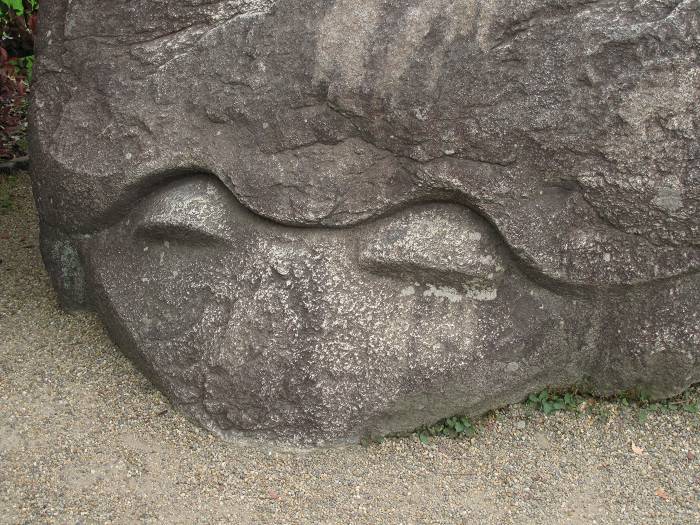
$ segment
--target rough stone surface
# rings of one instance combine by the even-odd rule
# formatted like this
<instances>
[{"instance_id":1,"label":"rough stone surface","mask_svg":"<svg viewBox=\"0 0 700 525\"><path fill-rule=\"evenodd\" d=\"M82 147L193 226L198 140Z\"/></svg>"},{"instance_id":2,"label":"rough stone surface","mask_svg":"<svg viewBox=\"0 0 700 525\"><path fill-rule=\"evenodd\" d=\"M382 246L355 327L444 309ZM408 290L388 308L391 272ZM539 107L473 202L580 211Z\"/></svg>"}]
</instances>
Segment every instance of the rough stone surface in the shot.
<instances>
[{"instance_id":1,"label":"rough stone surface","mask_svg":"<svg viewBox=\"0 0 700 525\"><path fill-rule=\"evenodd\" d=\"M699 188L700 166L700 0L633 1L549 0L302 0L138 0L94 8L95 0L55 0L42 7L32 123L33 182L42 223L42 252L55 286L67 307L95 307L118 344L183 411L219 434L317 442L358 440L361 436L406 430L455 413L480 414L544 387L576 386L604 394L630 390L666 397L700 380Z\"/></svg>"}]
</instances>

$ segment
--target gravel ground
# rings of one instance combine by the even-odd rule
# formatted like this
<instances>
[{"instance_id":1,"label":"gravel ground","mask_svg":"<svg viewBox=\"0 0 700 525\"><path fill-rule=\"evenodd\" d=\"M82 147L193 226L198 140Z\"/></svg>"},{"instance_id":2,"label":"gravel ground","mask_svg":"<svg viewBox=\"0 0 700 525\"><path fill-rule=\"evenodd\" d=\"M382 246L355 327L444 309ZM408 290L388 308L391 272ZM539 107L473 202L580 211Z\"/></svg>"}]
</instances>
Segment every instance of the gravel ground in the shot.
<instances>
[{"instance_id":1,"label":"gravel ground","mask_svg":"<svg viewBox=\"0 0 700 525\"><path fill-rule=\"evenodd\" d=\"M640 423L638 410L600 401L590 412L545 416L522 404L485 417L475 438L434 439L424 446L415 437L387 440L377 445L315 450L295 450L223 442L198 429L170 408L167 401L142 377L108 340L98 320L91 314L70 315L59 311L39 257L36 219L27 174L20 174L12 192L14 207L0 218L0 517L1 523L428 523L700 523L700 416L686 413L654 414Z\"/></svg>"}]
</instances>

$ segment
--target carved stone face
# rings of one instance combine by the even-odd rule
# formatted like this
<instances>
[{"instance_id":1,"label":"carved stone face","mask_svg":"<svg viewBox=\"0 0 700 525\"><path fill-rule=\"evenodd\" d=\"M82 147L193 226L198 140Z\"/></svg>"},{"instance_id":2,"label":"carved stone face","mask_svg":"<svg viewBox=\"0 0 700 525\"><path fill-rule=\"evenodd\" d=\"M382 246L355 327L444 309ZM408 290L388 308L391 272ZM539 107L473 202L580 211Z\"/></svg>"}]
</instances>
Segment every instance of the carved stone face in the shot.
<instances>
[{"instance_id":1,"label":"carved stone face","mask_svg":"<svg viewBox=\"0 0 700 525\"><path fill-rule=\"evenodd\" d=\"M652 8L630 3L555 6L555 2L388 1L129 2L91 11L88 0L56 1L44 11L33 115L33 171L47 265L63 301L95 306L121 348L180 406L208 428L224 434L318 441L350 441L366 434L406 430L457 413L479 414L542 388L577 385L603 393L632 389L668 396L698 379L698 139L697 0Z\"/></svg>"},{"instance_id":2,"label":"carved stone face","mask_svg":"<svg viewBox=\"0 0 700 525\"><path fill-rule=\"evenodd\" d=\"M86 247L93 289L99 291L98 301L112 324L165 389L212 427L290 437L303 433L325 438L378 428L392 428L385 419L399 418L417 426L437 410L447 414L465 409L465 403L483 405L494 397L508 399L514 383L532 389L532 371L544 366L544 347L562 353L546 366L564 373L570 368L573 382L579 362L576 352L590 326L590 304L550 292L522 275L496 232L472 211L453 203L415 205L375 221L343 230L284 227L260 218L242 207L221 184L209 178L190 178L159 189L119 223L97 234Z\"/></svg>"}]
</instances>

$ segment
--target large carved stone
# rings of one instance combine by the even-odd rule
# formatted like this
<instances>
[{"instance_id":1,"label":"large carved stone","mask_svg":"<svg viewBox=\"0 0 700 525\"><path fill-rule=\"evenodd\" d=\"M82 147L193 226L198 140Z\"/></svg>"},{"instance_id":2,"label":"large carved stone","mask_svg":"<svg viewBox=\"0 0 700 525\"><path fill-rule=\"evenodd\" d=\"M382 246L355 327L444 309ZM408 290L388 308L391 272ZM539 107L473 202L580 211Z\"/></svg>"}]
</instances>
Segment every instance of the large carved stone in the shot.
<instances>
[{"instance_id":1,"label":"large carved stone","mask_svg":"<svg viewBox=\"0 0 700 525\"><path fill-rule=\"evenodd\" d=\"M633 390L659 397L672 395L700 379L699 303L700 1L480 0L137 0L118 2L53 0L42 4L32 124L32 162L46 265L65 306L96 308L123 351L185 412L217 434L315 442L356 440L365 435L408 430L456 413L475 415L517 400L543 387L578 387L602 394Z\"/></svg>"}]
</instances>

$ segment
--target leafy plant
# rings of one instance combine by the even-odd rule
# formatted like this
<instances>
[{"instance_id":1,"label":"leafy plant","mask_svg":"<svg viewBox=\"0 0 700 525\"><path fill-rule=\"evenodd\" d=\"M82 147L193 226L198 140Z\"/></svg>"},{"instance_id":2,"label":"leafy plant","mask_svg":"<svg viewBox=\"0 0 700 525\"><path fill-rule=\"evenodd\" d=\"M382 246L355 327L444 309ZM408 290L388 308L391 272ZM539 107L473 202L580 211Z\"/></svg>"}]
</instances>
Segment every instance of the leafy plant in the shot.
<instances>
[{"instance_id":1,"label":"leafy plant","mask_svg":"<svg viewBox=\"0 0 700 525\"><path fill-rule=\"evenodd\" d=\"M676 412L683 412L695 414L700 413L700 399L698 399L696 390L691 389L676 398L656 402L652 402L649 395L644 393L633 393L626 395L620 395L610 400L626 409L631 408L638 409L638 416L640 421L645 421L650 414L659 413L666 414ZM595 398L582 396L575 392L557 393L546 389L538 393L531 394L525 403L547 415L560 411L573 411L591 413L595 413L608 417L609 413L604 404L599 403Z\"/></svg>"},{"instance_id":2,"label":"leafy plant","mask_svg":"<svg viewBox=\"0 0 700 525\"><path fill-rule=\"evenodd\" d=\"M577 391L563 392L551 391L547 389L531 394L525 402L526 405L549 415L559 411L568 411L592 415L609 419L615 406L636 411L641 421L645 420L649 414L681 412L696 414L700 414L700 389L696 387L688 390L676 398L658 402L651 402L649 395L630 393L607 399L609 403L605 403L603 398L580 395ZM429 444L431 437L442 437L455 438L471 436L477 434L477 426L473 424L469 418L462 416L454 416L440 421L432 425L423 426L414 431L391 434L386 438L398 438L416 435L422 444ZM385 437L368 436L361 441L365 445L384 442ZM499 412L494 412L493 416L498 417Z\"/></svg>"},{"instance_id":3,"label":"leafy plant","mask_svg":"<svg viewBox=\"0 0 700 525\"><path fill-rule=\"evenodd\" d=\"M640 394L638 402L639 408L639 420L644 423L650 414L657 413L666 414L676 412L683 412L695 414L700 413L700 401L694 397L692 391L686 391L681 395L672 399L655 402L651 402L649 396L645 394Z\"/></svg>"},{"instance_id":4,"label":"leafy plant","mask_svg":"<svg viewBox=\"0 0 700 525\"><path fill-rule=\"evenodd\" d=\"M376 435L369 435L361 439L361 444L366 446L381 443L388 438L406 438L412 436L417 436L422 444L427 444L431 437L440 437L455 438L472 436L477 433L477 428L467 416L453 416L439 421L432 425L427 425L412 431L393 433L384 436Z\"/></svg>"},{"instance_id":5,"label":"leafy plant","mask_svg":"<svg viewBox=\"0 0 700 525\"><path fill-rule=\"evenodd\" d=\"M428 443L431 437L435 437L439 436L451 438L455 438L474 435L476 432L476 428L468 418L464 416L454 416L440 421L433 425L423 427L416 431L420 441L424 444Z\"/></svg>"},{"instance_id":6,"label":"leafy plant","mask_svg":"<svg viewBox=\"0 0 700 525\"><path fill-rule=\"evenodd\" d=\"M527 405L533 407L547 415L551 414L558 411L577 411L584 400L583 397L575 393L568 392L561 395L557 393L551 392L546 389L536 394L531 394L526 402Z\"/></svg>"},{"instance_id":7,"label":"leafy plant","mask_svg":"<svg viewBox=\"0 0 700 525\"><path fill-rule=\"evenodd\" d=\"M28 8L29 12L36 10L38 4L38 0L0 0L0 2L13 11L18 15L23 15Z\"/></svg>"},{"instance_id":8,"label":"leafy plant","mask_svg":"<svg viewBox=\"0 0 700 525\"><path fill-rule=\"evenodd\" d=\"M0 0L0 159L10 159L25 154L26 148L25 134L26 130L26 97L32 76L33 60L34 34L36 23L37 0Z\"/></svg>"},{"instance_id":9,"label":"leafy plant","mask_svg":"<svg viewBox=\"0 0 700 525\"><path fill-rule=\"evenodd\" d=\"M6 177L0 177L0 214L6 214L12 207L13 202L12 199L12 190L15 188L17 180L13 174Z\"/></svg>"},{"instance_id":10,"label":"leafy plant","mask_svg":"<svg viewBox=\"0 0 700 525\"><path fill-rule=\"evenodd\" d=\"M23 14L24 10L24 8L22 0L1 0L2 4L19 14Z\"/></svg>"}]
</instances>

